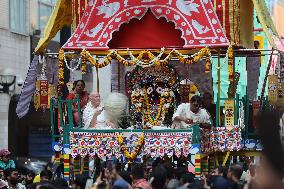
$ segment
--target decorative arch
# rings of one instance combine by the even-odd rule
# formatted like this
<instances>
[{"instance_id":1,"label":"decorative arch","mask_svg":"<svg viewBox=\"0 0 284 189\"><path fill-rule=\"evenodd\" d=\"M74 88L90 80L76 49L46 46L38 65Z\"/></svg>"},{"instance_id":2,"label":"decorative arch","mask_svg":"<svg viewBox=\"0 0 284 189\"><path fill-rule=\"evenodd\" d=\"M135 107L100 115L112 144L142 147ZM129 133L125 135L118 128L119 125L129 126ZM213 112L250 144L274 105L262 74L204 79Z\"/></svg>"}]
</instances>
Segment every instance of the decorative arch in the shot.
<instances>
[{"instance_id":1,"label":"decorative arch","mask_svg":"<svg viewBox=\"0 0 284 189\"><path fill-rule=\"evenodd\" d=\"M85 48L88 50L109 50L108 43L112 38L113 31L118 31L120 27L123 23L128 23L131 19L136 18L141 19L146 13L150 9L157 19L163 16L166 20L174 23L176 28L182 32L182 37L184 40L184 44L181 48L194 48L206 46L226 46L230 44L226 37L212 6L211 1L207 0L127 0L121 1L115 0L90 0L81 20L81 21L76 30L63 48L73 50Z\"/></svg>"},{"instance_id":2,"label":"decorative arch","mask_svg":"<svg viewBox=\"0 0 284 189\"><path fill-rule=\"evenodd\" d=\"M182 33L179 29L175 29L175 25L171 22L168 22L165 18L161 18L157 19L151 11L148 11L140 20L136 19L132 19L129 23L120 25L119 31L117 31L112 34L112 39L108 43L108 47L112 49L127 49L125 48L134 49L156 49L162 47L160 46L167 47L172 47L174 48L183 46L185 42L183 38L181 37Z\"/></svg>"}]
</instances>

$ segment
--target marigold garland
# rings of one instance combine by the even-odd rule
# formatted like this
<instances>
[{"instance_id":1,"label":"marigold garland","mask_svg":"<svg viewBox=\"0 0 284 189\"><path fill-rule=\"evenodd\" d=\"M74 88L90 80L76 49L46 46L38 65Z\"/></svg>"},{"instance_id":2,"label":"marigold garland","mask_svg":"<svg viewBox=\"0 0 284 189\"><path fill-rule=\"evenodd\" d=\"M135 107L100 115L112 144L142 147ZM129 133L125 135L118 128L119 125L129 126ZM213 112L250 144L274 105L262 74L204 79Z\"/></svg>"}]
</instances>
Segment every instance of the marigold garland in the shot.
<instances>
[{"instance_id":1,"label":"marigold garland","mask_svg":"<svg viewBox=\"0 0 284 189\"><path fill-rule=\"evenodd\" d=\"M233 65L234 57L233 50L233 46L230 46L228 49L228 69L229 81L232 82L233 80Z\"/></svg>"},{"instance_id":2,"label":"marigold garland","mask_svg":"<svg viewBox=\"0 0 284 189\"><path fill-rule=\"evenodd\" d=\"M178 58L182 63L186 64L190 64L195 63L202 59L204 56L206 59L205 72L208 73L210 72L211 58L210 48L206 47L193 55L189 56L188 55L184 55L177 50L173 49L164 59L160 59L164 52L163 48L161 52L156 58L154 54L147 50L141 51L137 57L136 59L129 51L129 53L131 60L127 60L120 55L117 51L111 51L105 58L103 63L99 64L91 55L91 54L84 49L81 53L81 55L85 57L91 64L98 68L101 68L107 66L111 61L114 58L118 60L118 62L126 66L132 66L136 65L143 66L160 65L164 66L168 64L172 59L174 56Z\"/></svg>"},{"instance_id":3,"label":"marigold garland","mask_svg":"<svg viewBox=\"0 0 284 189\"><path fill-rule=\"evenodd\" d=\"M62 48L59 51L59 58L58 73L58 94L61 94L62 86L63 84L64 86L64 60L65 56L64 51Z\"/></svg>"},{"instance_id":4,"label":"marigold garland","mask_svg":"<svg viewBox=\"0 0 284 189\"><path fill-rule=\"evenodd\" d=\"M123 136L120 134L117 135L117 139L121 149L123 152L126 158L128 159L129 163L132 163L137 156L141 149L144 143L144 133L143 133L139 136L138 141L138 143L136 147L135 148L134 152L130 153L127 149L127 148L124 142Z\"/></svg>"},{"instance_id":5,"label":"marigold garland","mask_svg":"<svg viewBox=\"0 0 284 189\"><path fill-rule=\"evenodd\" d=\"M84 49L81 53L82 59L83 57L88 61L94 66L98 68L102 68L106 66L111 63L112 59L112 57L113 51L107 55L103 62L104 63L98 63L97 60L95 60L89 52Z\"/></svg>"},{"instance_id":6,"label":"marigold garland","mask_svg":"<svg viewBox=\"0 0 284 189\"><path fill-rule=\"evenodd\" d=\"M149 101L146 89L144 88L145 104L146 113L145 111L146 116L145 114L144 118L144 122L148 122L149 123L153 126L161 125L161 122L159 121L161 116L162 109L164 105L165 101L164 97L162 97L161 96L160 101L157 114L156 115L154 119L151 115L150 108L150 106Z\"/></svg>"},{"instance_id":7,"label":"marigold garland","mask_svg":"<svg viewBox=\"0 0 284 189\"><path fill-rule=\"evenodd\" d=\"M86 56L82 56L81 63L81 71L83 75L85 75L87 71L87 65L86 60Z\"/></svg>"},{"instance_id":8,"label":"marigold garland","mask_svg":"<svg viewBox=\"0 0 284 189\"><path fill-rule=\"evenodd\" d=\"M156 116L153 118L151 115L150 105L149 100L147 93L147 91L144 87L143 91L138 90L138 89L132 92L131 96L132 100L132 104L133 102L135 109L132 111L138 112L136 113L143 112L144 112L144 118L143 116L144 123L150 123L151 126L157 126L161 125L168 111L173 99L169 90L166 89L161 95L161 96Z\"/></svg>"}]
</instances>

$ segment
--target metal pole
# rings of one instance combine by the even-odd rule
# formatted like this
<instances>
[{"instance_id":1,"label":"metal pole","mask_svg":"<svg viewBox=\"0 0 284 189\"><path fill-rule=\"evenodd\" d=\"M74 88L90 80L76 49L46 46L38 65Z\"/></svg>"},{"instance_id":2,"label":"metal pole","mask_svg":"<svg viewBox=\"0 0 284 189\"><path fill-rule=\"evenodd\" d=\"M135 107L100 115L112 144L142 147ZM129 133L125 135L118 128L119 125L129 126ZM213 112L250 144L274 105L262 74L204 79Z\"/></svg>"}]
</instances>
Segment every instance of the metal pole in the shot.
<instances>
[{"instance_id":1,"label":"metal pole","mask_svg":"<svg viewBox=\"0 0 284 189\"><path fill-rule=\"evenodd\" d=\"M118 61L118 92L120 92L120 87L121 89L120 82L120 73L121 75L120 70L120 63Z\"/></svg>"},{"instance_id":2,"label":"metal pole","mask_svg":"<svg viewBox=\"0 0 284 189\"><path fill-rule=\"evenodd\" d=\"M262 105L263 101L266 85L269 72L272 62L273 49L272 47L272 51L270 56L269 63L267 67L265 76L263 85L261 95L261 103Z\"/></svg>"},{"instance_id":3,"label":"metal pole","mask_svg":"<svg viewBox=\"0 0 284 189\"><path fill-rule=\"evenodd\" d=\"M99 72L98 67L96 67L96 71L97 81L96 79L97 83L97 91L99 94L99 87L100 89L99 84Z\"/></svg>"},{"instance_id":4,"label":"metal pole","mask_svg":"<svg viewBox=\"0 0 284 189\"><path fill-rule=\"evenodd\" d=\"M218 118L218 125L215 125L217 126L215 127L220 126L220 95L221 87L220 89L221 78L221 74L220 59L220 49L218 49L218 73L217 71L218 77L218 94L217 98L218 104L217 102L218 106L218 110L217 114Z\"/></svg>"}]
</instances>

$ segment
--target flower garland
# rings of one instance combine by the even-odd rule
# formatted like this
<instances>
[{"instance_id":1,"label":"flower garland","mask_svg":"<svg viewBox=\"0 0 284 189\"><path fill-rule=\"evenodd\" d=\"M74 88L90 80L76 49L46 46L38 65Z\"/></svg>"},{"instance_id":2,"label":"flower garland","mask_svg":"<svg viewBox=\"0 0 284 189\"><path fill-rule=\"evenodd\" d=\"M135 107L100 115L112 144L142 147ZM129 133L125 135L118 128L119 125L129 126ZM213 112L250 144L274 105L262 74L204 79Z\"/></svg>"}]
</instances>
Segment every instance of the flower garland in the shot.
<instances>
[{"instance_id":1,"label":"flower garland","mask_svg":"<svg viewBox=\"0 0 284 189\"><path fill-rule=\"evenodd\" d=\"M103 62L104 63L98 63L97 60L96 61L94 57L92 57L92 56L89 52L84 49L81 53L82 59L83 57L88 61L94 66L98 68L102 68L106 66L111 63L113 51L110 52L106 57Z\"/></svg>"},{"instance_id":2,"label":"flower garland","mask_svg":"<svg viewBox=\"0 0 284 189\"><path fill-rule=\"evenodd\" d=\"M148 51L141 51L138 56L137 58L133 55L129 49L127 49L129 55L133 63L140 66L150 66L156 63L162 56L164 54L165 48L161 48L161 51L157 57L154 56L151 52L147 50ZM146 62L141 61L143 57L144 58L145 58L144 61Z\"/></svg>"},{"instance_id":3,"label":"flower garland","mask_svg":"<svg viewBox=\"0 0 284 189\"><path fill-rule=\"evenodd\" d=\"M157 58L154 54L147 50L141 51L137 57L137 59L129 50L128 53L130 57L130 61L122 57L118 52L114 50L109 53L105 58L103 62L104 63L99 64L91 55L91 54L84 49L81 53L82 57L84 57L93 65L98 68L101 68L107 66L111 61L114 58L118 60L118 62L126 66L132 66L136 65L140 66L147 67L154 65L160 65L164 66L168 64L172 59L174 56L178 58L182 63L186 64L190 64L195 63L202 59L204 56L206 61L205 68L205 72L208 73L210 72L211 60L211 55L210 50L207 46L198 52L192 55L184 55L177 50L173 49L167 56L166 58L162 59L161 58L164 53L165 49L163 47Z\"/></svg>"},{"instance_id":4,"label":"flower garland","mask_svg":"<svg viewBox=\"0 0 284 189\"><path fill-rule=\"evenodd\" d=\"M234 55L233 50L233 46L230 46L228 49L228 53L227 51L228 57L228 69L229 81L232 82L233 80L233 71L234 73L233 69Z\"/></svg>"},{"instance_id":5,"label":"flower garland","mask_svg":"<svg viewBox=\"0 0 284 189\"><path fill-rule=\"evenodd\" d=\"M142 111L144 99L144 93L143 91L139 89L136 89L132 91L131 96L132 103L134 104L135 108L135 113L143 112Z\"/></svg>"},{"instance_id":6,"label":"flower garland","mask_svg":"<svg viewBox=\"0 0 284 189\"><path fill-rule=\"evenodd\" d=\"M161 120L164 120L165 116L168 112L168 110L172 102L173 98L172 99L173 94L170 93L168 89L164 89L163 94L162 92L161 96L158 109L155 118L154 118L151 116L150 107L149 101L146 89L144 88L145 106L145 111L144 122L148 122L151 126L158 126L162 125Z\"/></svg>"},{"instance_id":7,"label":"flower garland","mask_svg":"<svg viewBox=\"0 0 284 189\"><path fill-rule=\"evenodd\" d=\"M80 57L77 64L74 68L71 68L68 64L67 59L66 61L66 57L64 57L64 61L67 68L72 72L73 72L78 69L82 61L82 60Z\"/></svg>"},{"instance_id":8,"label":"flower garland","mask_svg":"<svg viewBox=\"0 0 284 189\"><path fill-rule=\"evenodd\" d=\"M163 121L165 117L168 112L169 108L173 102L173 96L174 96L173 92L170 92L169 89L164 89L163 94L162 92L161 96L158 109L155 117L154 119L151 115L149 99L147 93L147 91L144 87L143 91L142 89L138 89L134 90L131 94L132 103L134 108L130 109L132 110L134 114L137 113L144 113L144 115L143 119L146 124L148 123L152 126L157 126L161 125L162 119Z\"/></svg>"},{"instance_id":9,"label":"flower garland","mask_svg":"<svg viewBox=\"0 0 284 189\"><path fill-rule=\"evenodd\" d=\"M119 142L120 147L124 154L127 159L128 159L129 163L132 163L137 156L141 149L144 143L144 133L143 133L139 136L138 141L138 143L136 147L135 148L134 152L130 153L127 149L127 148L123 139L123 136L120 134L118 134L117 138L118 144Z\"/></svg>"},{"instance_id":10,"label":"flower garland","mask_svg":"<svg viewBox=\"0 0 284 189\"><path fill-rule=\"evenodd\" d=\"M132 66L136 65L136 62L134 61L128 61L125 59L120 55L119 54L117 51L113 51L112 54L113 57L117 59L119 63L121 63L126 66Z\"/></svg>"},{"instance_id":11,"label":"flower garland","mask_svg":"<svg viewBox=\"0 0 284 189\"><path fill-rule=\"evenodd\" d=\"M148 122L149 123L153 126L161 125L160 119L162 108L164 105L165 100L161 96L160 101L157 114L156 115L154 119L151 115L150 108L150 106L149 101L146 89L144 89L145 101L145 106L146 110L145 115L143 119L144 119L144 122Z\"/></svg>"},{"instance_id":12,"label":"flower garland","mask_svg":"<svg viewBox=\"0 0 284 189\"><path fill-rule=\"evenodd\" d=\"M87 71L87 65L86 60L86 56L82 56L81 61L81 71L83 75L85 75Z\"/></svg>"},{"instance_id":13,"label":"flower garland","mask_svg":"<svg viewBox=\"0 0 284 189\"><path fill-rule=\"evenodd\" d=\"M62 47L59 51L59 58L58 73L58 93L60 96L62 89L62 85L64 85L64 63L65 55L63 50Z\"/></svg>"}]
</instances>

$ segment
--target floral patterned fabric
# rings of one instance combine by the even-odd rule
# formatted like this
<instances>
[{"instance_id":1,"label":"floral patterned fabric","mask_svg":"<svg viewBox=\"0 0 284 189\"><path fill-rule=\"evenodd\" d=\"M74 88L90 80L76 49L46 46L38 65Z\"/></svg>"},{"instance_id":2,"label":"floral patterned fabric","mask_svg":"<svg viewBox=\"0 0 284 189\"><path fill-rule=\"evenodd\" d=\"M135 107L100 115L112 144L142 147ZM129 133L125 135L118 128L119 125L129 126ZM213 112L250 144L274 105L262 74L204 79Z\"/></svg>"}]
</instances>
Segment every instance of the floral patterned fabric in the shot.
<instances>
[{"instance_id":1,"label":"floral patterned fabric","mask_svg":"<svg viewBox=\"0 0 284 189\"><path fill-rule=\"evenodd\" d=\"M88 155L91 157L95 156L97 154L101 159L108 158L115 156L118 158L123 156L121 149L117 140L118 133L102 133L80 132L70 132L70 142L71 154L74 158L78 155L84 157ZM192 132L187 132L165 133L145 133L144 144L139 154L140 155L149 155L154 158L155 157L162 157L166 155L171 158L174 154L179 157L184 156L188 156L192 150L195 150L192 145ZM137 145L138 138L142 133L131 132L126 133L122 133L124 141L130 153L134 150Z\"/></svg>"},{"instance_id":2,"label":"floral patterned fabric","mask_svg":"<svg viewBox=\"0 0 284 189\"><path fill-rule=\"evenodd\" d=\"M233 129L229 130L225 127L217 127L212 129L210 132L207 132L202 129L201 130L201 147L203 152L229 151L233 151L235 150L239 151L242 147L242 143L241 130L239 127L234 127Z\"/></svg>"},{"instance_id":3,"label":"floral patterned fabric","mask_svg":"<svg viewBox=\"0 0 284 189\"><path fill-rule=\"evenodd\" d=\"M193 144L193 131L179 132L150 132L144 133L144 144L138 155L140 157L144 155L150 156L153 158L166 156L171 157L175 155L178 157L186 157L190 154L194 154L202 152L204 153L220 151L238 151L245 147L242 141L241 130L239 127L235 127L229 131L226 127L218 127L211 130L200 129L200 145ZM124 142L129 152L132 153L135 149L138 143L137 142L142 132L136 132L108 133L80 132L70 132L70 142L71 154L74 158L78 155L83 157L88 156L92 157L96 155L102 159L108 158L115 156L118 158L124 156L117 139L118 134L122 134Z\"/></svg>"}]
</instances>

